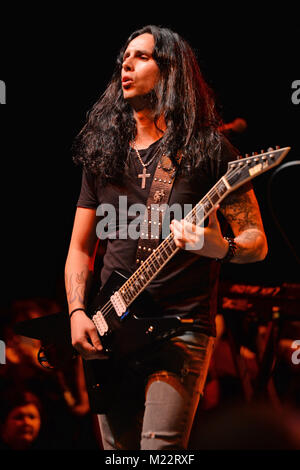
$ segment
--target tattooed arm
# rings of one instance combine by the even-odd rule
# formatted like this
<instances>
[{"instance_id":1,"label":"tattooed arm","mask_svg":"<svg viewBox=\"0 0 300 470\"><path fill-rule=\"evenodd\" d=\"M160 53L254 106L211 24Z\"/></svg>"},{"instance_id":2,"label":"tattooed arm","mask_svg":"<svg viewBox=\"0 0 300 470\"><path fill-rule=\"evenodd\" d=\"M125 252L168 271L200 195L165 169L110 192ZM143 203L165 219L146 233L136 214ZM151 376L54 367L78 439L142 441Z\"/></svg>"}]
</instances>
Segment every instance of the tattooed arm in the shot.
<instances>
[{"instance_id":1,"label":"tattooed arm","mask_svg":"<svg viewBox=\"0 0 300 470\"><path fill-rule=\"evenodd\" d=\"M237 246L237 250L235 255L231 262L236 263L248 263L262 260L266 257L268 249L267 242L264 230L259 207L253 189L242 186L242 187L228 195L221 204L220 210L230 225L234 235Z\"/></svg>"},{"instance_id":2,"label":"tattooed arm","mask_svg":"<svg viewBox=\"0 0 300 470\"><path fill-rule=\"evenodd\" d=\"M169 226L173 234L175 243L177 247L185 249L193 250L194 253L207 257L220 259L224 258L228 250L228 242L223 237L218 219L216 215L218 208L228 221L235 237L235 241L237 248L235 255L230 261L234 263L248 263L263 260L267 253L268 248L258 204L254 192L249 185L247 185L229 194L223 202L215 208L210 215L208 225L204 228L184 220L178 221L174 218Z\"/></svg>"},{"instance_id":3,"label":"tattooed arm","mask_svg":"<svg viewBox=\"0 0 300 470\"><path fill-rule=\"evenodd\" d=\"M92 261L97 239L96 234L96 218L94 209L78 208L76 212L71 240L65 268L65 283L69 312L77 308L85 308L87 295L92 274ZM76 311L71 318L71 327L72 343L76 350L86 359L94 359L99 357L99 352L102 348L97 331L93 323L83 311Z\"/></svg>"},{"instance_id":4,"label":"tattooed arm","mask_svg":"<svg viewBox=\"0 0 300 470\"><path fill-rule=\"evenodd\" d=\"M95 211L91 209L78 208L76 212L71 240L65 268L65 282L67 298L70 311L76 308L82 307L84 308L92 272L91 262L96 243L95 216Z\"/></svg>"}]
</instances>

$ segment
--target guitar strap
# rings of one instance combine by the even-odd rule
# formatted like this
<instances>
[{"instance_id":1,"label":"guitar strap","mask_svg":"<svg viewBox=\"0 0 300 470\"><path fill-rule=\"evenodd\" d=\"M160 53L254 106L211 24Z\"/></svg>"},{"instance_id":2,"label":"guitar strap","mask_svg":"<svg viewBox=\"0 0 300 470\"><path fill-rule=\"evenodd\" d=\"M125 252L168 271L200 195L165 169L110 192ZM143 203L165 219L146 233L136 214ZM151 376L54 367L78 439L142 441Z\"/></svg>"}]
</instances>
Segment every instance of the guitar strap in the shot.
<instances>
[{"instance_id":1,"label":"guitar strap","mask_svg":"<svg viewBox=\"0 0 300 470\"><path fill-rule=\"evenodd\" d=\"M140 230L140 237L138 241L136 256L136 266L139 267L140 265L151 253L159 244L164 216L166 211L166 205L168 202L175 179L177 169L172 162L170 158L163 154L156 168L149 193L145 212ZM180 164L182 156L182 152L179 152L176 157L178 164Z\"/></svg>"}]
</instances>

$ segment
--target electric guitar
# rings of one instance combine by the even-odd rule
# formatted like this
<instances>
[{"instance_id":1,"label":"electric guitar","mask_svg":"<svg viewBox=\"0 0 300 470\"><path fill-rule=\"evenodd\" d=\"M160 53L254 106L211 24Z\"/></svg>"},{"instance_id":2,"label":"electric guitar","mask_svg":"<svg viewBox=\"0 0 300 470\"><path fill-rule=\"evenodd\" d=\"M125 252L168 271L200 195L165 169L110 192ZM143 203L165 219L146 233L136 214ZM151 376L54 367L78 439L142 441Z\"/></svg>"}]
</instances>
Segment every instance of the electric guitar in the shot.
<instances>
[{"instance_id":1,"label":"electric guitar","mask_svg":"<svg viewBox=\"0 0 300 470\"><path fill-rule=\"evenodd\" d=\"M191 318L160 316L159 308L145 289L149 284L176 253L180 249L176 246L172 232L151 253L133 274L129 276L117 271L113 272L104 287L100 291L96 297L89 312L90 317L94 323L100 336L104 351L109 355L122 358L132 354L154 342L176 335L196 321ZM184 219L190 222L194 221L201 211L201 219L198 224L203 222L220 202L230 193L248 181L279 164L289 151L290 147L269 149L266 153L257 154L229 162L227 171Z\"/></svg>"},{"instance_id":2,"label":"electric guitar","mask_svg":"<svg viewBox=\"0 0 300 470\"><path fill-rule=\"evenodd\" d=\"M129 275L118 271L113 272L106 283L96 295L88 311L89 316L95 325L99 334L104 351L103 360L83 361L85 367L89 396L92 408L97 408L97 412L104 411L111 398L109 388L104 386L111 380L111 372L114 365L143 353L149 346L179 334L188 329L197 321L192 318L186 317L162 316L160 309L146 289L150 283L176 253L179 249L176 245L171 232L151 253L133 274ZM229 162L227 171L184 219L190 222L196 220L201 224L221 201L231 192L255 177L280 164L290 150L290 146L283 148L270 149L266 152L249 156ZM40 356L41 363L47 361L51 363L51 352L58 346L55 357L60 355L70 360L74 351L71 344L70 325L68 315L65 311L63 314L57 314L31 320L29 324L19 326L15 331L20 334L41 339L45 347ZM39 333L33 333L33 321ZM101 394L101 406L98 399ZM39 332L44 328L43 334ZM199 212L201 217L199 222Z\"/></svg>"}]
</instances>

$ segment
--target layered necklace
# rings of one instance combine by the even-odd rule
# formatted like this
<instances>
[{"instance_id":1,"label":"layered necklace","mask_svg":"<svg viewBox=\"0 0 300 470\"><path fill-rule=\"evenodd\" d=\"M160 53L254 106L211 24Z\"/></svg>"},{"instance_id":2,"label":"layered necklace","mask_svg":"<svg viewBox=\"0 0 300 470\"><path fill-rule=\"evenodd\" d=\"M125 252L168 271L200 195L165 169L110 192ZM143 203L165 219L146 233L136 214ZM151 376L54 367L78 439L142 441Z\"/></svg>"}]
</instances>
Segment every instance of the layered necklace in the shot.
<instances>
[{"instance_id":1,"label":"layered necklace","mask_svg":"<svg viewBox=\"0 0 300 470\"><path fill-rule=\"evenodd\" d=\"M155 151L153 156L152 157L146 164L143 162L138 149L137 148L135 140L132 140L131 144L136 153L137 156L140 162L143 167L143 169L142 173L138 174L138 178L141 178L141 189L145 189L146 185L146 178L150 177L151 175L149 172L148 174L146 168L151 164L157 155L159 148Z\"/></svg>"}]
</instances>

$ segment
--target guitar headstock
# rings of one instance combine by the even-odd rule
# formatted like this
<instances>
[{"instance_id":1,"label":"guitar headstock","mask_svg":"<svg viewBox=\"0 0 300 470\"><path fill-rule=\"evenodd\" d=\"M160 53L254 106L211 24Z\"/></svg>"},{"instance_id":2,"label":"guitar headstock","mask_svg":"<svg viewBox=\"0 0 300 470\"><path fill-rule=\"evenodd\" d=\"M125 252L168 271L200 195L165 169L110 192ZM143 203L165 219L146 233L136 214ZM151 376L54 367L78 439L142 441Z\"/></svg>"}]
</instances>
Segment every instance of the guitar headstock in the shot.
<instances>
[{"instance_id":1,"label":"guitar headstock","mask_svg":"<svg viewBox=\"0 0 300 470\"><path fill-rule=\"evenodd\" d=\"M228 183L232 189L235 189L249 180L280 164L290 150L290 147L278 148L274 149L270 147L267 152L263 152L259 154L252 154L252 156L246 155L246 158L239 158L236 160L228 163L228 169L225 176Z\"/></svg>"}]
</instances>

